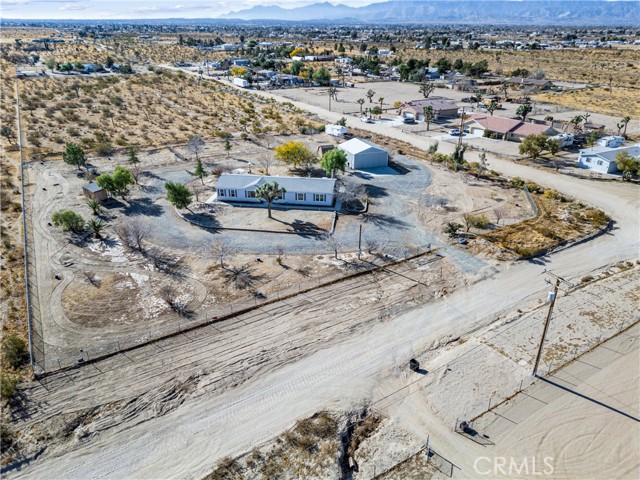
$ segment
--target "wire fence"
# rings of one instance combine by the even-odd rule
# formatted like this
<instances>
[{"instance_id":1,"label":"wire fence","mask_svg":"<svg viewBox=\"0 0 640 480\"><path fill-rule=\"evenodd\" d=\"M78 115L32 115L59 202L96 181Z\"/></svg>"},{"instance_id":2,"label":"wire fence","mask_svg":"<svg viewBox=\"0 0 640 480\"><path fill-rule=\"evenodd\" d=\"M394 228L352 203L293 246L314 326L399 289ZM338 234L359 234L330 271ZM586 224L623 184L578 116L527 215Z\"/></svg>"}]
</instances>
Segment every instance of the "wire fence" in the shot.
<instances>
[{"instance_id":1,"label":"wire fence","mask_svg":"<svg viewBox=\"0 0 640 480\"><path fill-rule=\"evenodd\" d=\"M536 203L533 198L525 184L523 188L525 195L531 206L534 214L534 217L538 215L539 211Z\"/></svg>"},{"instance_id":2,"label":"wire fence","mask_svg":"<svg viewBox=\"0 0 640 480\"><path fill-rule=\"evenodd\" d=\"M46 369L45 346L42 321L43 314L38 292L38 278L37 274L35 246L33 230L33 216L32 195L25 195L25 185L31 190L34 184L29 178L29 182L23 186L24 205L23 212L23 219L25 235L25 252L26 274L25 280L28 300L27 303L28 312L30 317L30 338L34 373L38 375L44 373ZM26 175L30 176L31 171L23 169L23 182Z\"/></svg>"},{"instance_id":3,"label":"wire fence","mask_svg":"<svg viewBox=\"0 0 640 480\"><path fill-rule=\"evenodd\" d=\"M33 237L32 210L30 203L31 196L27 194L27 187L32 191L33 185L26 177L28 171L25 167L22 126L21 121L19 83L16 79L15 84L17 136L18 140L20 164L21 198L21 204L23 228L23 249L25 274L26 306L30 360L32 370L36 375L45 371L45 351L39 298L37 292L35 257Z\"/></svg>"},{"instance_id":4,"label":"wire fence","mask_svg":"<svg viewBox=\"0 0 640 480\"><path fill-rule=\"evenodd\" d=\"M344 261L345 267L349 270L346 274L342 272L316 279L312 279L278 291L266 293L254 292L253 297L246 297L231 304L214 307L207 312L193 317L185 316L174 322L156 327L142 330L135 336L126 337L99 345L88 345L71 355L57 355L49 354L45 362L43 357L43 371L49 372L81 364L110 356L137 348L149 343L180 334L236 317L262 307L315 290L364 275L380 272L389 267L402 264L407 261L419 258L432 252L430 248L415 247L413 248L405 247L394 256L387 258L380 264L357 261ZM379 315L386 317L402 311L405 307L401 305L394 305L384 309Z\"/></svg>"},{"instance_id":5,"label":"wire fence","mask_svg":"<svg viewBox=\"0 0 640 480\"><path fill-rule=\"evenodd\" d=\"M575 361L584 355L602 345L640 322L640 316L632 316L627 319L623 319L614 327L600 332L597 337L590 338L588 342L581 346L573 346L562 358L551 361L541 363L538 376L542 377L549 376ZM512 389L509 393L494 397L489 397L486 410L474 415L471 421L476 420L492 410L508 401L525 390L536 380L533 376L521 381L519 385Z\"/></svg>"}]
</instances>

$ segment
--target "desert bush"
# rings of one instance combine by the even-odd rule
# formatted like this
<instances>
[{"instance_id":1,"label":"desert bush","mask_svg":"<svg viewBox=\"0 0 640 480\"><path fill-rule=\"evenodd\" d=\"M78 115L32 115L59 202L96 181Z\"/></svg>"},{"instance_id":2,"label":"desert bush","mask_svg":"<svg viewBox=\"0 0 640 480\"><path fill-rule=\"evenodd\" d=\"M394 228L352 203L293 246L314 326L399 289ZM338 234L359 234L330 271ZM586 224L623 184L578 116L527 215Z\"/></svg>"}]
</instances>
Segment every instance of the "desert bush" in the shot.
<instances>
[{"instance_id":1,"label":"desert bush","mask_svg":"<svg viewBox=\"0 0 640 480\"><path fill-rule=\"evenodd\" d=\"M21 338L14 334L10 334L3 339L2 346L2 353L4 362L14 368L18 368L29 362L29 353L27 343Z\"/></svg>"},{"instance_id":2,"label":"desert bush","mask_svg":"<svg viewBox=\"0 0 640 480\"><path fill-rule=\"evenodd\" d=\"M510 180L510 184L514 187L518 188L522 187L525 183L521 178L518 177L514 177Z\"/></svg>"},{"instance_id":3,"label":"desert bush","mask_svg":"<svg viewBox=\"0 0 640 480\"><path fill-rule=\"evenodd\" d=\"M522 258L533 256L536 252L536 249L519 245L512 246L512 250Z\"/></svg>"},{"instance_id":4,"label":"desert bush","mask_svg":"<svg viewBox=\"0 0 640 480\"><path fill-rule=\"evenodd\" d=\"M228 456L220 460L213 472L206 476L204 480L236 480L241 477L243 469L236 459Z\"/></svg>"},{"instance_id":5,"label":"desert bush","mask_svg":"<svg viewBox=\"0 0 640 480\"><path fill-rule=\"evenodd\" d=\"M594 277L590 275L589 275L582 277L580 281L582 282L580 283L587 283L593 281Z\"/></svg>"},{"instance_id":6,"label":"desert bush","mask_svg":"<svg viewBox=\"0 0 640 480\"><path fill-rule=\"evenodd\" d=\"M484 214L474 215L469 214L465 216L465 223L469 226L477 228L484 229L489 225L489 221L488 217Z\"/></svg>"},{"instance_id":7,"label":"desert bush","mask_svg":"<svg viewBox=\"0 0 640 480\"><path fill-rule=\"evenodd\" d=\"M18 378L14 375L10 375L5 372L0 372L0 397L4 400L9 400L15 395L17 387L18 382Z\"/></svg>"},{"instance_id":8,"label":"desert bush","mask_svg":"<svg viewBox=\"0 0 640 480\"><path fill-rule=\"evenodd\" d=\"M546 189L543 194L544 198L555 199L559 199L561 196L561 194L555 190L551 189Z\"/></svg>"},{"instance_id":9,"label":"desert bush","mask_svg":"<svg viewBox=\"0 0 640 480\"><path fill-rule=\"evenodd\" d=\"M539 193L541 189L541 187L537 184L534 182L527 182L526 181L525 186L531 193Z\"/></svg>"},{"instance_id":10,"label":"desert bush","mask_svg":"<svg viewBox=\"0 0 640 480\"><path fill-rule=\"evenodd\" d=\"M601 228L609 223L610 219L603 211L596 209L590 209L585 212L585 216L590 223L595 226Z\"/></svg>"},{"instance_id":11,"label":"desert bush","mask_svg":"<svg viewBox=\"0 0 640 480\"><path fill-rule=\"evenodd\" d=\"M96 144L95 143L94 149L95 153L99 156L105 157L111 155L112 155L115 150L112 144L108 142L100 142Z\"/></svg>"}]
</instances>

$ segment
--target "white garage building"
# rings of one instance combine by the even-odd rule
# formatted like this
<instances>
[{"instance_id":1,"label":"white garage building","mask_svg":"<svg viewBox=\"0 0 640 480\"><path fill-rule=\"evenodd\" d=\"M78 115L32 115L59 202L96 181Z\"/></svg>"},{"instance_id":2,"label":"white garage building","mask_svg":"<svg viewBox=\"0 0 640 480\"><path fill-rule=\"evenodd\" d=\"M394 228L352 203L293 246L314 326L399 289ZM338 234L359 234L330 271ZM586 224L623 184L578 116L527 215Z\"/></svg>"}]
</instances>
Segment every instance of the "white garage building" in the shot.
<instances>
[{"instance_id":1,"label":"white garage building","mask_svg":"<svg viewBox=\"0 0 640 480\"><path fill-rule=\"evenodd\" d=\"M384 167L388 165L388 152L382 148L364 140L354 138L339 145L337 148L344 151L346 153L348 165L351 169L368 169L380 167Z\"/></svg>"}]
</instances>

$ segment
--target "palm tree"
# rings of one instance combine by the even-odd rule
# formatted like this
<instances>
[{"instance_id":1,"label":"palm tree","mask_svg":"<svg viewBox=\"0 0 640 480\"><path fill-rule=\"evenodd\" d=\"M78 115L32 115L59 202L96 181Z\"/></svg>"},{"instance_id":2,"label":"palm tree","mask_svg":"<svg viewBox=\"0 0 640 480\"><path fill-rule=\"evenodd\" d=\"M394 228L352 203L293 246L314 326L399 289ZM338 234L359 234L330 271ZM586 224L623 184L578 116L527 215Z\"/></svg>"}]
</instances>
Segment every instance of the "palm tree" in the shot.
<instances>
[{"instance_id":1,"label":"palm tree","mask_svg":"<svg viewBox=\"0 0 640 480\"><path fill-rule=\"evenodd\" d=\"M105 226L103 221L99 219L91 219L87 224L88 228L91 230L94 235L95 238L101 238L101 232Z\"/></svg>"},{"instance_id":2,"label":"palm tree","mask_svg":"<svg viewBox=\"0 0 640 480\"><path fill-rule=\"evenodd\" d=\"M257 198L262 201L266 201L268 209L268 218L272 218L271 210L271 206L274 201L282 196L286 191L284 188L279 186L278 182L274 181L275 182L267 182L257 188L255 192Z\"/></svg>"},{"instance_id":3,"label":"palm tree","mask_svg":"<svg viewBox=\"0 0 640 480\"><path fill-rule=\"evenodd\" d=\"M382 111L383 105L384 97L380 97L379 96L378 101L380 104L380 108Z\"/></svg>"},{"instance_id":4,"label":"palm tree","mask_svg":"<svg viewBox=\"0 0 640 480\"><path fill-rule=\"evenodd\" d=\"M97 200L92 199L87 202L87 207L88 205L91 209L94 215L99 215L102 209L101 205L100 204Z\"/></svg>"},{"instance_id":5,"label":"palm tree","mask_svg":"<svg viewBox=\"0 0 640 480\"><path fill-rule=\"evenodd\" d=\"M366 101L362 98L359 98L357 101L360 107L360 115L362 115L362 111L363 105L365 102Z\"/></svg>"}]
</instances>

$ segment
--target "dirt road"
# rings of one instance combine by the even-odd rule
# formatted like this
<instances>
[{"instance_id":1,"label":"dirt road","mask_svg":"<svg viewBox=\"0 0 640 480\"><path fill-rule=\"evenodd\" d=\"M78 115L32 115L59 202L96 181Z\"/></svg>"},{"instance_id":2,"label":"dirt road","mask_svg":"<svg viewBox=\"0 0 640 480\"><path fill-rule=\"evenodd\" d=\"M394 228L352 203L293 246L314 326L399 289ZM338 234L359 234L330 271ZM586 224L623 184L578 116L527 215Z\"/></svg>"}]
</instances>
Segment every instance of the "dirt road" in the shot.
<instances>
[{"instance_id":1,"label":"dirt road","mask_svg":"<svg viewBox=\"0 0 640 480\"><path fill-rule=\"evenodd\" d=\"M244 450L284 429L297 417L313 413L322 407L345 408L369 399L379 380L376 373L405 362L416 349L490 323L504 311L534 307L547 293L541 272L546 268L574 282L591 271L623 259L638 258L640 199L636 187L620 183L600 183L570 178L490 158L492 168L555 188L607 211L617 222L613 232L541 259L502 266L500 273L434 302L424 303L418 298L414 310L377 323L360 325L360 304L367 295L372 306L392 292L404 299L406 286L390 282L383 296L376 296L372 289L363 288L350 306L351 291L334 292L323 301L330 308L311 311L298 300L289 306L281 305L277 311L263 311L260 323L230 326L232 332L217 332L213 328L201 330L189 340L179 337L151 346L159 352L151 356L146 346L137 359L113 358L74 372L67 379L61 374L51 378L47 391L36 385L28 392L37 404L24 427L36 432L38 424L52 425L70 415L85 419L76 423L76 439L51 448L50 453L9 476L19 478L48 478L197 477L205 473L218 458ZM286 341L299 338L314 345L305 329L316 321L327 322L316 331L323 343L308 349ZM397 136L423 149L421 140L393 130L381 129L379 133ZM357 318L346 330L339 323L348 314ZM283 315L289 318L286 329L280 319ZM320 109L319 114L326 117L334 115ZM225 335L233 336L234 341L225 342Z\"/></svg>"}]
</instances>

